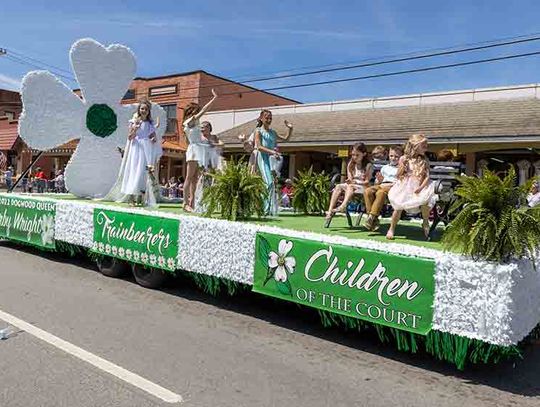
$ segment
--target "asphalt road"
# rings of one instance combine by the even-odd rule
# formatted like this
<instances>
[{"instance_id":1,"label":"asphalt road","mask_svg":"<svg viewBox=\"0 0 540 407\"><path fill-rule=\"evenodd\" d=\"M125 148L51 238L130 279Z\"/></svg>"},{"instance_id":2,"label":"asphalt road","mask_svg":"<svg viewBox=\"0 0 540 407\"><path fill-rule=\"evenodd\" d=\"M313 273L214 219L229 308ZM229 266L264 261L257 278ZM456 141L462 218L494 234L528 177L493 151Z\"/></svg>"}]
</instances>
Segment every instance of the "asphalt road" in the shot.
<instances>
[{"instance_id":1,"label":"asphalt road","mask_svg":"<svg viewBox=\"0 0 540 407\"><path fill-rule=\"evenodd\" d=\"M356 334L320 328L313 314L300 313L295 306L283 306L254 294L241 297L214 299L185 284L174 282L165 290L157 291L143 289L130 280L115 280L99 275L88 261L68 260L4 243L0 243L0 311L14 316L171 391L182 396L184 406L293 406L297 407L340 406L540 406L540 347L529 348L523 361L491 367L474 367L462 373L447 365L421 355L411 356L378 344L373 338L363 338ZM138 388L23 331L0 341L0 407L172 406ZM0 319L0 329L7 325Z\"/></svg>"}]
</instances>

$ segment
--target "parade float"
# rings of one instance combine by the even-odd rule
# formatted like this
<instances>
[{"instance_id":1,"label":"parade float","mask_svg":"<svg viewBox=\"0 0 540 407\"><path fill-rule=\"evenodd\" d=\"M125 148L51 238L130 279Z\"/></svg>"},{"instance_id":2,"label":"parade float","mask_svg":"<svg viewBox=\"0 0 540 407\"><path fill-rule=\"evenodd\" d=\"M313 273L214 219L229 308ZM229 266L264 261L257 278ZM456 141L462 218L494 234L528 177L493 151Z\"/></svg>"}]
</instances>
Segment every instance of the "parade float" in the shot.
<instances>
[{"instance_id":1,"label":"parade float","mask_svg":"<svg viewBox=\"0 0 540 407\"><path fill-rule=\"evenodd\" d=\"M242 295L250 291L319 311L323 325L365 332L374 332L381 341L408 352L426 352L461 369L468 363L490 363L519 356L525 339L531 336L540 320L540 277L535 260L525 256L495 261L445 250L440 243L404 239L391 242L352 230L324 229L322 218L293 214L266 221L233 221L182 213L175 205L159 205L155 208L135 208L96 199L106 195L115 181L121 159L118 148L124 145L127 135L127 122L136 107L119 103L135 73L135 60L131 51L120 45L105 47L92 40L80 40L73 45L70 56L82 94L81 99L49 72L33 72L24 77L22 91L24 111L20 121L20 136L32 149L47 150L75 138L81 141L66 170L66 181L70 194L48 195L0 193L0 237L45 250L93 258L104 275L121 276L129 266L140 285L155 287L169 274L186 274L207 292Z\"/></svg>"}]
</instances>

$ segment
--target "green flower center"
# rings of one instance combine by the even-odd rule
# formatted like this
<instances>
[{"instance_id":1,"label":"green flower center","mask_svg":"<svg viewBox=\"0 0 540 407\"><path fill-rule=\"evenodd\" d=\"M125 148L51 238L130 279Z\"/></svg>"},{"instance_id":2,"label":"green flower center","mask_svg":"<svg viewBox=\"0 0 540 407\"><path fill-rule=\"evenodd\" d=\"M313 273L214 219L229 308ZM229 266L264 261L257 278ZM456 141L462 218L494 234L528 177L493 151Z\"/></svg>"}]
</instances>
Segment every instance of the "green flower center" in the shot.
<instances>
[{"instance_id":1,"label":"green flower center","mask_svg":"<svg viewBox=\"0 0 540 407\"><path fill-rule=\"evenodd\" d=\"M86 127L96 136L103 138L110 136L117 128L117 117L114 111L110 107L105 104L93 104L88 110L86 116Z\"/></svg>"},{"instance_id":2,"label":"green flower center","mask_svg":"<svg viewBox=\"0 0 540 407\"><path fill-rule=\"evenodd\" d=\"M278 266L285 266L285 257L283 256L279 256L277 260Z\"/></svg>"}]
</instances>

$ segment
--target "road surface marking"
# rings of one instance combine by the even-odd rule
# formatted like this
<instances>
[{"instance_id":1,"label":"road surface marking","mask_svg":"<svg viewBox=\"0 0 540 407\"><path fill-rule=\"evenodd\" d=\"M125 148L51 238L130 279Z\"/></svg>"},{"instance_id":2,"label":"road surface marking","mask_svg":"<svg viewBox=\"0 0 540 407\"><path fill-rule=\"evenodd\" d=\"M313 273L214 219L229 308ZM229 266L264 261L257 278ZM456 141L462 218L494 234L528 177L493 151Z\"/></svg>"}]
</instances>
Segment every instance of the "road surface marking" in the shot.
<instances>
[{"instance_id":1,"label":"road surface marking","mask_svg":"<svg viewBox=\"0 0 540 407\"><path fill-rule=\"evenodd\" d=\"M178 403L182 402L182 397L144 378L121 367L87 351L68 342L18 318L0 310L0 318L6 322L61 350L78 358L142 390L168 403Z\"/></svg>"}]
</instances>

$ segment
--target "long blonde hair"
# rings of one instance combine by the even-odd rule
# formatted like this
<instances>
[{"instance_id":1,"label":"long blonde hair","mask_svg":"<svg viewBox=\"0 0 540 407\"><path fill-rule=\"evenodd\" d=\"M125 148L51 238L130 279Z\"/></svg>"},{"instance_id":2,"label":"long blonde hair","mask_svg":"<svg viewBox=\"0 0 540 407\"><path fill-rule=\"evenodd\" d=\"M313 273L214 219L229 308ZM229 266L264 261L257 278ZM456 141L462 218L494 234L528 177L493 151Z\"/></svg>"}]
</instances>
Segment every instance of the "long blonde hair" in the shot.
<instances>
[{"instance_id":1,"label":"long blonde hair","mask_svg":"<svg viewBox=\"0 0 540 407\"><path fill-rule=\"evenodd\" d=\"M397 178L402 179L406 174L410 165L412 169L412 175L420 179L423 179L429 175L429 162L425 154L419 152L419 148L422 143L427 142L427 137L423 134L413 134L408 140L405 145L403 159L397 173Z\"/></svg>"}]
</instances>

